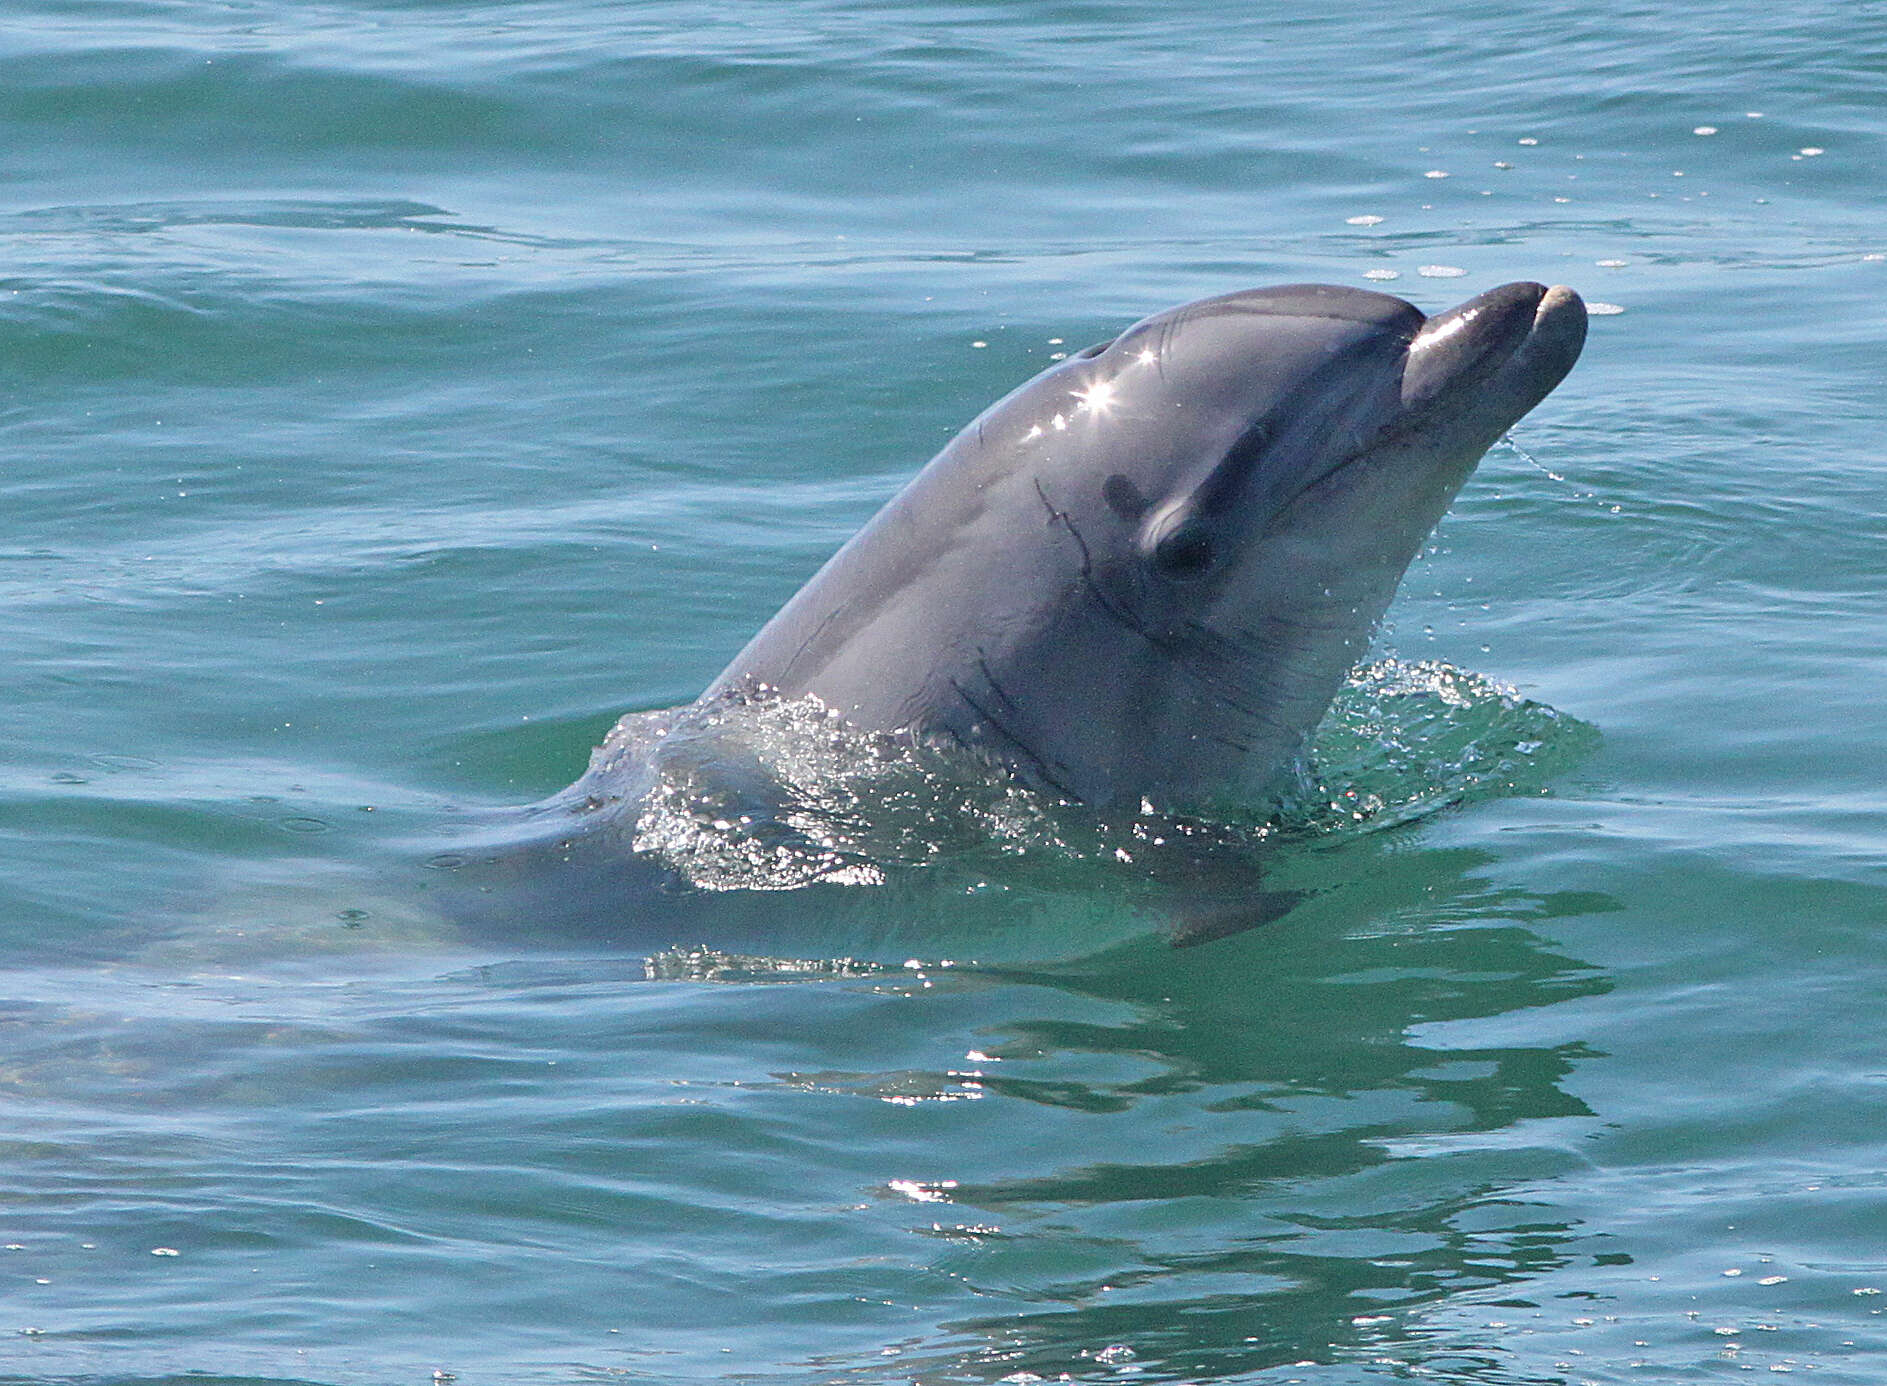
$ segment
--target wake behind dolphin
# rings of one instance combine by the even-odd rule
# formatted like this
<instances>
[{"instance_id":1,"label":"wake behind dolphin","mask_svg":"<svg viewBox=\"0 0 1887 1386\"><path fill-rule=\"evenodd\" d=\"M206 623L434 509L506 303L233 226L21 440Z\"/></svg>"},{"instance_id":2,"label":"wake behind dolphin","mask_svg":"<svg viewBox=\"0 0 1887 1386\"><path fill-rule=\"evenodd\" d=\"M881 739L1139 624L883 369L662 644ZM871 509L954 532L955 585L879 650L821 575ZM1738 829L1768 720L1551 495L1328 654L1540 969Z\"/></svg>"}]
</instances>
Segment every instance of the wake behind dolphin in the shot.
<instances>
[{"instance_id":1,"label":"wake behind dolphin","mask_svg":"<svg viewBox=\"0 0 1887 1386\"><path fill-rule=\"evenodd\" d=\"M1406 568L1486 449L1565 378L1584 344L1586 311L1571 289L1515 282L1430 318L1396 296L1329 285L1294 285L1232 293L1161 312L1039 374L977 417L810 579L688 710L624 718L575 785L501 829L521 872L579 872L588 914L633 913L647 883L704 883L678 863L651 803L683 781L704 806L690 811L760 853L759 873L716 884L800 884L793 871L768 879L765 859L811 861L810 880L851 880L843 853L822 865L820 833L780 800L776 775L743 757L741 707L814 708L792 734L810 744L836 724L852 754L867 745L954 754L1024 787L1098 810L1248 818L1275 795L1348 672L1358 663Z\"/></svg>"}]
</instances>

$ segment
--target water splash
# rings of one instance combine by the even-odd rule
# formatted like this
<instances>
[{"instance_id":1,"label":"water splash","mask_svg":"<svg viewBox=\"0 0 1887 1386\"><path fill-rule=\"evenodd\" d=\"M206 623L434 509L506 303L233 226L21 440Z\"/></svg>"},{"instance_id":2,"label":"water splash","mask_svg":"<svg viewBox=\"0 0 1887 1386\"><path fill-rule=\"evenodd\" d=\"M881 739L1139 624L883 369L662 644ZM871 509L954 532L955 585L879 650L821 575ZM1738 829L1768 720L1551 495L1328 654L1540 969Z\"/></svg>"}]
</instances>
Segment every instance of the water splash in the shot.
<instances>
[{"instance_id":1,"label":"water splash","mask_svg":"<svg viewBox=\"0 0 1887 1386\"><path fill-rule=\"evenodd\" d=\"M879 885L907 870L949 866L975 889L980 873L1014 878L1032 863L1135 863L1152 849L1269 847L1273 839L1379 830L1477 799L1543 792L1550 779L1590 753L1598 735L1592 728L1491 679L1439 662L1383 659L1355 671L1319 726L1304 758L1277 799L1213 819L1142 811L1127 821L1088 812L1031 788L961 748L853 729L815 698L786 699L761 691L709 705L626 717L594 755L591 768L619 779L626 765L645 765L647 790L634 810L633 849L662 860L698 890L780 891L820 884Z\"/></svg>"},{"instance_id":2,"label":"water splash","mask_svg":"<svg viewBox=\"0 0 1887 1386\"><path fill-rule=\"evenodd\" d=\"M1285 826L1322 834L1392 826L1475 800L1544 792L1550 780L1584 759L1598 744L1596 728L1524 696L1513 687L1440 661L1405 662L1390 656L1354 671L1314 734L1309 755L1280 804L1275 821Z\"/></svg>"}]
</instances>

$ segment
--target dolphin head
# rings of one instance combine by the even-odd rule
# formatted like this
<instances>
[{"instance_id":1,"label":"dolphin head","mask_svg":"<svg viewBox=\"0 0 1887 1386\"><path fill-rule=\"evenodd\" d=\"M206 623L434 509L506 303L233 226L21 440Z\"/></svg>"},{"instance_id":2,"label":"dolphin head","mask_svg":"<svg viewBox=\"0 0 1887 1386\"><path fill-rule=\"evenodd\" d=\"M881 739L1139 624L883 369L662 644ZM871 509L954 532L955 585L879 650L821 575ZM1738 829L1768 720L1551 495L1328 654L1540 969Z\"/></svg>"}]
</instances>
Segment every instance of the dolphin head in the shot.
<instances>
[{"instance_id":1,"label":"dolphin head","mask_svg":"<svg viewBox=\"0 0 1887 1386\"><path fill-rule=\"evenodd\" d=\"M709 693L747 682L818 697L864 729L942 737L976 747L1059 792L1095 804L1195 811L1254 806L1275 785L1366 646L1405 569L1485 450L1562 380L1584 344L1585 308L1572 290L1516 282L1430 318L1396 296L1340 287L1302 284L1230 294L1162 312L1048 370L997 403L954 440L760 632Z\"/></svg>"}]
</instances>

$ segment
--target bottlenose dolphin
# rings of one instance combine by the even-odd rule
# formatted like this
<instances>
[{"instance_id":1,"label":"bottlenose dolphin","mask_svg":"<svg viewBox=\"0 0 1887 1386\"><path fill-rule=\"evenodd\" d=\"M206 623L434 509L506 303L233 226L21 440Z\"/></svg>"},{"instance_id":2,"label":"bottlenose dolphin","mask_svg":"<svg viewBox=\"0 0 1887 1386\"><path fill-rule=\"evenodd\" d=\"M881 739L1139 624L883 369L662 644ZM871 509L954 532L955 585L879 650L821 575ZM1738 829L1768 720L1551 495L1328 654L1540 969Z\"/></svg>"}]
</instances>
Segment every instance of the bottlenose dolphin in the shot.
<instances>
[{"instance_id":1,"label":"bottlenose dolphin","mask_svg":"<svg viewBox=\"0 0 1887 1386\"><path fill-rule=\"evenodd\" d=\"M1393 295L1314 283L1248 290L1165 310L1039 374L974 420L800 590L739 654L703 696L761 684L787 697L815 696L859 729L949 740L978 750L1051 791L1095 806L1194 812L1261 799L1275 784L1366 647L1404 571L1486 449L1560 382L1580 354L1586 327L1583 302L1569 289L1514 282L1431 318Z\"/></svg>"},{"instance_id":2,"label":"bottlenose dolphin","mask_svg":"<svg viewBox=\"0 0 1887 1386\"><path fill-rule=\"evenodd\" d=\"M1259 816L1368 642L1405 569L1485 450L1566 376L1584 344L1585 308L1572 290L1516 282L1432 317L1384 293L1313 284L1247 290L1166 310L1044 371L978 416L789 600L690 708L624 717L574 785L439 861L500 866L497 884L472 880L473 911L500 925L534 912L611 929L660 925L716 896L708 932L728 934L741 905L726 893L875 878L870 831L861 849L831 835L829 807L775 774L754 709L809 707L850 726L845 751L935 748L1106 815ZM1179 939L1192 942L1276 916L1291 900L1259 898L1246 870L1206 913L1190 909ZM751 894L754 937L778 925ZM827 720L797 727L817 741Z\"/></svg>"}]
</instances>

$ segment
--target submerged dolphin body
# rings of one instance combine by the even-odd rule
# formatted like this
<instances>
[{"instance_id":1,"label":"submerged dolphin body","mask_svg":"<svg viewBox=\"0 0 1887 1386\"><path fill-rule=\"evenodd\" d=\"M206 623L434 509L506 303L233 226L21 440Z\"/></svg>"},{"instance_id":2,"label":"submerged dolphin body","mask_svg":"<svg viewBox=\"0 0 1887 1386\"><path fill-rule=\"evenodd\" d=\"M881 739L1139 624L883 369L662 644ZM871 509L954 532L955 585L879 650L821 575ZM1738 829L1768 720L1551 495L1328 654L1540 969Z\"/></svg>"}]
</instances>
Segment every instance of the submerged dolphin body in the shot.
<instances>
[{"instance_id":1,"label":"submerged dolphin body","mask_svg":"<svg viewBox=\"0 0 1887 1386\"><path fill-rule=\"evenodd\" d=\"M1164 311L1040 374L976 418L804 586L721 674L704 700L760 684L788 697L813 695L859 729L960 742L1056 793L1097 806L1197 812L1258 801L1276 784L1365 648L1404 571L1488 446L1560 383L1579 355L1586 329L1584 305L1570 289L1515 282L1430 318L1396 296L1329 285L1293 285L1228 294Z\"/></svg>"}]
</instances>

